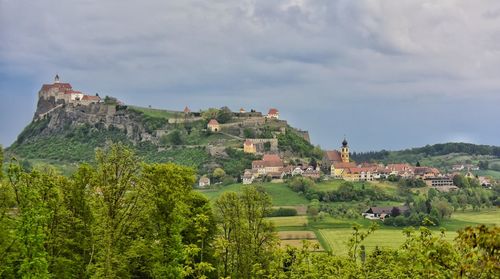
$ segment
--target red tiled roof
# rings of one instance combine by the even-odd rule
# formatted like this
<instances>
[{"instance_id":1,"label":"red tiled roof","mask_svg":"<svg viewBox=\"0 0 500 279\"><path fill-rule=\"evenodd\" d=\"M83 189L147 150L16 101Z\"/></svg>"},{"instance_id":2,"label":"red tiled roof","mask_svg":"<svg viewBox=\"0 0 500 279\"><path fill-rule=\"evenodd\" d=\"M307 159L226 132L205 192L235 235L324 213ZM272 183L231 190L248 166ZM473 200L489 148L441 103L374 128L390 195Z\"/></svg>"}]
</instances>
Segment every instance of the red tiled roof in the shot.
<instances>
[{"instance_id":1,"label":"red tiled roof","mask_svg":"<svg viewBox=\"0 0 500 279\"><path fill-rule=\"evenodd\" d=\"M334 151L326 151L326 156L329 161L333 163L334 162L340 162L342 161L340 152L336 150L332 150Z\"/></svg>"},{"instance_id":2,"label":"red tiled roof","mask_svg":"<svg viewBox=\"0 0 500 279\"><path fill-rule=\"evenodd\" d=\"M245 139L244 145L248 146L253 145L253 142L247 139L246 141Z\"/></svg>"},{"instance_id":3,"label":"red tiled roof","mask_svg":"<svg viewBox=\"0 0 500 279\"><path fill-rule=\"evenodd\" d=\"M334 168L339 169L356 168L356 164L352 162L346 162L348 163L343 162L333 163Z\"/></svg>"},{"instance_id":4,"label":"red tiled roof","mask_svg":"<svg viewBox=\"0 0 500 279\"><path fill-rule=\"evenodd\" d=\"M215 119L211 119L208 124L209 125L219 125L218 121Z\"/></svg>"},{"instance_id":5,"label":"red tiled roof","mask_svg":"<svg viewBox=\"0 0 500 279\"><path fill-rule=\"evenodd\" d=\"M262 160L265 161L276 161L281 162L281 158L278 155L274 154L266 154L264 155Z\"/></svg>"},{"instance_id":6,"label":"red tiled roof","mask_svg":"<svg viewBox=\"0 0 500 279\"><path fill-rule=\"evenodd\" d=\"M41 89L42 91L46 91L52 88L55 88L68 90L72 89L71 85L68 83L56 83L52 84L43 84L43 85Z\"/></svg>"},{"instance_id":7,"label":"red tiled roof","mask_svg":"<svg viewBox=\"0 0 500 279\"><path fill-rule=\"evenodd\" d=\"M279 114L279 111L277 109L273 108L271 108L268 113L268 115L275 115Z\"/></svg>"},{"instance_id":8,"label":"red tiled roof","mask_svg":"<svg viewBox=\"0 0 500 279\"><path fill-rule=\"evenodd\" d=\"M100 101L100 97L99 96L85 95L82 98L82 100L89 100L96 101Z\"/></svg>"},{"instance_id":9,"label":"red tiled roof","mask_svg":"<svg viewBox=\"0 0 500 279\"><path fill-rule=\"evenodd\" d=\"M399 164L388 164L387 167L392 170L395 171L402 171L410 169L410 165L405 163L401 163Z\"/></svg>"}]
</instances>

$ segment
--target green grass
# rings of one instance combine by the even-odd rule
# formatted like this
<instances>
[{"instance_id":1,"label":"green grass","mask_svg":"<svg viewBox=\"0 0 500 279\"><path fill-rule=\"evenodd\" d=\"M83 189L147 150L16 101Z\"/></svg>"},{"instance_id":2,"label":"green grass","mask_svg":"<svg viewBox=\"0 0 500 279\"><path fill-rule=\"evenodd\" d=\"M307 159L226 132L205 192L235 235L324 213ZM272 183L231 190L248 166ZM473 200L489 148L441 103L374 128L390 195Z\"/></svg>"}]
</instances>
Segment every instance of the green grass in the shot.
<instances>
[{"instance_id":1,"label":"green grass","mask_svg":"<svg viewBox=\"0 0 500 279\"><path fill-rule=\"evenodd\" d=\"M129 109L137 111L144 113L144 115L156 118L162 118L166 119L173 118L182 113L180 112L176 112L165 110L159 109L147 108L135 106L129 106Z\"/></svg>"},{"instance_id":2,"label":"green grass","mask_svg":"<svg viewBox=\"0 0 500 279\"><path fill-rule=\"evenodd\" d=\"M381 188L390 193L393 194L395 193L397 189L397 185L393 183L384 181L383 182L375 181L371 181L369 182L352 182L356 188L360 188L364 185L368 188L376 186ZM314 185L313 187L315 190L322 191L331 191L338 190L341 185L347 181L342 180L338 179L340 180L335 180L323 181Z\"/></svg>"},{"instance_id":3,"label":"green grass","mask_svg":"<svg viewBox=\"0 0 500 279\"><path fill-rule=\"evenodd\" d=\"M372 251L377 246L381 248L398 248L405 242L406 237L401 230L388 229L384 228L380 228L366 238L363 242L368 252ZM341 255L347 255L348 251L347 246L347 241L352 235L352 229L348 228L337 228L333 229L323 229L319 230L320 235L325 240L329 247L328 247L334 254ZM448 232L444 235L446 240L452 240L457 236L456 232ZM438 231L435 231L435 235L438 235Z\"/></svg>"},{"instance_id":4,"label":"green grass","mask_svg":"<svg viewBox=\"0 0 500 279\"><path fill-rule=\"evenodd\" d=\"M271 183L261 183L259 184L252 184L255 186L262 186L269 195L271 196L274 206L295 205L299 205L308 204L309 202L306 198L294 192L285 185L281 183L277 184ZM222 193L230 191L236 192L240 192L244 185L240 184L233 184L226 186L221 186L215 189L199 190L202 193L210 200L212 201L219 197Z\"/></svg>"},{"instance_id":5,"label":"green grass","mask_svg":"<svg viewBox=\"0 0 500 279\"><path fill-rule=\"evenodd\" d=\"M483 210L479 212L476 211L454 212L451 219L473 223L487 224L491 224L500 225L500 210L496 209L489 209L487 210Z\"/></svg>"},{"instance_id":6,"label":"green grass","mask_svg":"<svg viewBox=\"0 0 500 279\"><path fill-rule=\"evenodd\" d=\"M354 223L360 224L365 232L373 221L361 218L357 219L345 219L330 217L326 217L321 220L314 221L309 216L307 226L302 225L298 215L295 217L278 217L270 218L275 224L279 232L300 230L309 231L314 231L324 249L331 251L336 254L347 255L347 242L352 233L352 227ZM445 239L452 240L457 236L457 231L467 226L476 226L480 224L492 225L496 225L500 224L500 209L489 209L478 212L474 211L457 212L453 214L451 219L443 221L440 226L430 228L436 236L440 234L440 229L445 228ZM384 226L381 222L379 228L363 242L368 251L372 250L376 247L398 248L405 241L405 237L402 232L404 228Z\"/></svg>"},{"instance_id":7,"label":"green grass","mask_svg":"<svg viewBox=\"0 0 500 279\"><path fill-rule=\"evenodd\" d=\"M476 172L474 172L481 176L487 176L491 177L495 179L500 179L500 173L499 171L491 170L481 170Z\"/></svg>"},{"instance_id":8,"label":"green grass","mask_svg":"<svg viewBox=\"0 0 500 279\"><path fill-rule=\"evenodd\" d=\"M308 224L308 220L307 216L288 216L284 217L271 217L266 219L274 223L276 227L303 227Z\"/></svg>"}]
</instances>

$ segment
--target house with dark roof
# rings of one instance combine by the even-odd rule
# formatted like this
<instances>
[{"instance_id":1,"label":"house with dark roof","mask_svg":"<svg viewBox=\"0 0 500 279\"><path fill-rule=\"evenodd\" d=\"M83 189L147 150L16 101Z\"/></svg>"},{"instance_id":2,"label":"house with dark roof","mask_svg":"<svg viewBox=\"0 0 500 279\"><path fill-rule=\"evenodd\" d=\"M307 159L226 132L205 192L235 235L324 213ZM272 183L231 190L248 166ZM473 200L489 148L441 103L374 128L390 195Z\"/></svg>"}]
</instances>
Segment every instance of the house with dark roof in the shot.
<instances>
[{"instance_id":1,"label":"house with dark roof","mask_svg":"<svg viewBox=\"0 0 500 279\"><path fill-rule=\"evenodd\" d=\"M394 213L397 212L400 214L404 214L405 212L409 210L408 206L386 206L384 207L371 207L364 212L362 214L363 217L368 219L375 220L384 220L385 217L390 216Z\"/></svg>"}]
</instances>

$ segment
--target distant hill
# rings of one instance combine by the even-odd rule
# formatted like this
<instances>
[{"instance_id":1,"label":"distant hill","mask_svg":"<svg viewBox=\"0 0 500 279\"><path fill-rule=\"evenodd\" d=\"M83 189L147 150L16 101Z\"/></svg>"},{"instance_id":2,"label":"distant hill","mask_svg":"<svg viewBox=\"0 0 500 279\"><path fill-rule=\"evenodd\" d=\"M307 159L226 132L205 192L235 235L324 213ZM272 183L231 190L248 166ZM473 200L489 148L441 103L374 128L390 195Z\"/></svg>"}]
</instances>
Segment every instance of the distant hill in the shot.
<instances>
[{"instance_id":1,"label":"distant hill","mask_svg":"<svg viewBox=\"0 0 500 279\"><path fill-rule=\"evenodd\" d=\"M80 162L92 162L96 148L105 146L111 142L121 142L131 146L142 159L148 162L173 162L195 168L201 173L206 173L219 166L224 168L227 173L236 177L246 168L251 168L251 161L259 157L252 154L243 153L242 149L245 138L275 138L278 145L275 151L290 159L302 157L322 156L313 152L314 148L308 141L308 133L292 127L285 120L269 119L259 112L232 112L228 108L210 109L198 112L192 112L187 108L183 111L164 110L124 105L114 98L107 97L102 100L97 96L91 98L78 91L74 91L68 83L55 83L51 85L44 85L39 93L39 101L33 120L19 135L17 139L6 151L9 156L14 156L29 163L59 165L65 168ZM216 133L207 128L207 123L213 118L219 122L220 128ZM77 96L83 96L87 99L79 100Z\"/></svg>"}]
</instances>

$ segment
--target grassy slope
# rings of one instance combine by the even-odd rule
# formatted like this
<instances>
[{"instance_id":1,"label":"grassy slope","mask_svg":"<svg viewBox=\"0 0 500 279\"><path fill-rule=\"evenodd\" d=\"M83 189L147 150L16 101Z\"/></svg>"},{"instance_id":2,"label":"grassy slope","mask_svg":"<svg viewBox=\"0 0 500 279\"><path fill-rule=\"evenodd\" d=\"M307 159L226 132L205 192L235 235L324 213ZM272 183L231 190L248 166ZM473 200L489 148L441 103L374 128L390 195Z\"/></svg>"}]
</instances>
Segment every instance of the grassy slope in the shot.
<instances>
[{"instance_id":1,"label":"grassy slope","mask_svg":"<svg viewBox=\"0 0 500 279\"><path fill-rule=\"evenodd\" d=\"M141 112L148 116L158 118L162 118L166 119L173 118L180 115L181 113L182 112L177 112L166 110L159 109L147 108L135 106L129 106L129 110L130 109Z\"/></svg>"},{"instance_id":2,"label":"grassy slope","mask_svg":"<svg viewBox=\"0 0 500 279\"><path fill-rule=\"evenodd\" d=\"M290 205L302 205L307 204L310 202L303 197L289 189L286 185L282 184L266 183L262 183L260 184L254 184L254 186L262 186L271 197L273 201L273 205L277 206ZM229 191L240 192L243 187L246 187L240 183L226 186L221 186L215 189L199 190L202 193L209 198L209 200L213 201L223 193Z\"/></svg>"}]
</instances>

